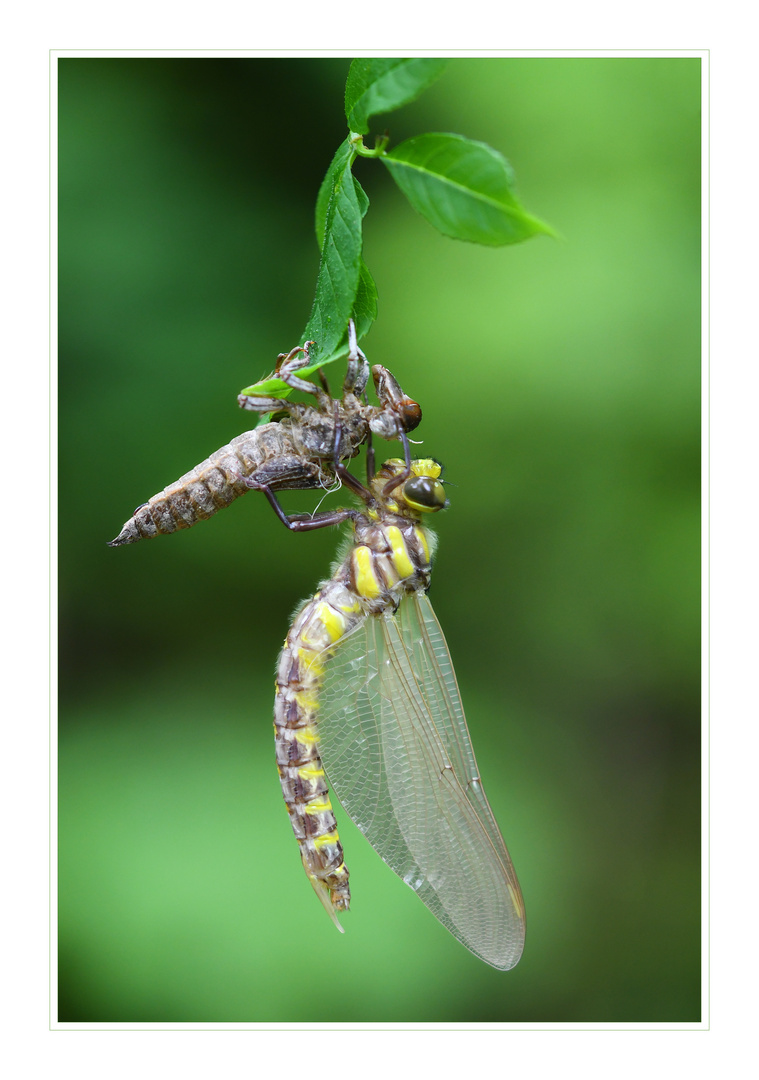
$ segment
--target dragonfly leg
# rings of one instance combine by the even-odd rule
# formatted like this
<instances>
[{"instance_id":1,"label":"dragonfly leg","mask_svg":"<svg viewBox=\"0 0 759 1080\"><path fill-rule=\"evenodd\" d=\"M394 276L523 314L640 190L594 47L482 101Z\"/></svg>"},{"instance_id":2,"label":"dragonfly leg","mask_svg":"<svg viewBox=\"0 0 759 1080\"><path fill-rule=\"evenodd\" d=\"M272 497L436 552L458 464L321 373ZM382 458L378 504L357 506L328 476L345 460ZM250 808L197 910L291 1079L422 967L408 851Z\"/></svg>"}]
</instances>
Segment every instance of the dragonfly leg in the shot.
<instances>
[{"instance_id":1,"label":"dragonfly leg","mask_svg":"<svg viewBox=\"0 0 759 1080\"><path fill-rule=\"evenodd\" d=\"M366 470L367 480L370 484L374 478L375 474L375 453L373 445L371 428L368 433L366 443L367 447L366 454Z\"/></svg>"},{"instance_id":2,"label":"dragonfly leg","mask_svg":"<svg viewBox=\"0 0 759 1080\"><path fill-rule=\"evenodd\" d=\"M310 531L339 524L357 516L357 511L350 509L344 509L313 514L303 513L287 515L273 490L267 485L248 477L240 477L249 489L262 492L279 519L290 531L299 532Z\"/></svg>"},{"instance_id":3,"label":"dragonfly leg","mask_svg":"<svg viewBox=\"0 0 759 1080\"><path fill-rule=\"evenodd\" d=\"M296 372L309 364L309 348L316 343L308 340L303 346L295 347L289 354L280 354L275 372L290 388L313 394L318 397L325 393L323 389L316 386L313 382L297 377ZM298 354L303 353L302 359Z\"/></svg>"},{"instance_id":4,"label":"dragonfly leg","mask_svg":"<svg viewBox=\"0 0 759 1080\"><path fill-rule=\"evenodd\" d=\"M331 394L329 384L325 374L322 367L318 371L318 375L321 386L327 396L331 398Z\"/></svg>"},{"instance_id":5,"label":"dragonfly leg","mask_svg":"<svg viewBox=\"0 0 759 1080\"><path fill-rule=\"evenodd\" d=\"M404 483L411 476L411 462L409 441L405 431L401 430L398 435L404 449L404 458L405 466L403 471L384 486L382 493L384 498L389 496L393 490Z\"/></svg>"},{"instance_id":6,"label":"dragonfly leg","mask_svg":"<svg viewBox=\"0 0 759 1080\"><path fill-rule=\"evenodd\" d=\"M315 395L319 401L321 408L326 408L326 401L331 400L327 386L323 389L306 380L300 378L294 373L309 363L309 349L315 342L308 341L302 346L295 347L287 354L282 354L278 356L274 374L279 376L291 389L298 390ZM263 413L274 413L282 411L297 419L303 407L286 399L266 396L253 396L241 394L237 396L239 406L245 410ZM303 353L303 357L299 358L299 353Z\"/></svg>"},{"instance_id":7,"label":"dragonfly leg","mask_svg":"<svg viewBox=\"0 0 759 1080\"><path fill-rule=\"evenodd\" d=\"M369 366L366 356L358 346L356 330L354 322L351 318L349 322L349 343L348 366L343 387L344 395L351 392L358 396L362 395L368 382L369 374Z\"/></svg>"},{"instance_id":8,"label":"dragonfly leg","mask_svg":"<svg viewBox=\"0 0 759 1080\"><path fill-rule=\"evenodd\" d=\"M241 408L250 411L258 412L263 414L269 412L273 413L283 411L288 412L293 404L284 399L262 396L252 396L240 394L238 397L238 403Z\"/></svg>"},{"instance_id":9,"label":"dragonfly leg","mask_svg":"<svg viewBox=\"0 0 759 1080\"><path fill-rule=\"evenodd\" d=\"M275 367L274 375L278 375L291 389L296 389L319 395L324 393L312 383L297 377L295 372L306 366L309 361L309 349L315 342L307 341L304 345L295 347L287 354L279 354ZM241 394L238 398L238 403L241 408L262 413L283 411L289 412L291 406L285 399L262 396L252 396ZM303 354L302 358L298 355Z\"/></svg>"},{"instance_id":10,"label":"dragonfly leg","mask_svg":"<svg viewBox=\"0 0 759 1080\"><path fill-rule=\"evenodd\" d=\"M345 485L365 502L369 502L372 498L371 492L355 477L351 474L341 461L342 424L339 409L339 403L334 400L334 432L333 455L333 465L336 475Z\"/></svg>"}]
</instances>

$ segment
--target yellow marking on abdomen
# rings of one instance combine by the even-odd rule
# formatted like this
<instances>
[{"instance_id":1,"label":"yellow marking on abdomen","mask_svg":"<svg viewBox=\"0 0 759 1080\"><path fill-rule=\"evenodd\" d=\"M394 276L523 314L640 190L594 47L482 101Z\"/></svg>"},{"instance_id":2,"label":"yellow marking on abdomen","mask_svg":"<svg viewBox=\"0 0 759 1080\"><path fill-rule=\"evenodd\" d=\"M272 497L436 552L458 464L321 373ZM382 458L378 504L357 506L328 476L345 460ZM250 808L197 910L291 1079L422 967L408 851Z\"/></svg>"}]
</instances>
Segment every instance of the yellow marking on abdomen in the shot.
<instances>
[{"instance_id":1,"label":"yellow marking on abdomen","mask_svg":"<svg viewBox=\"0 0 759 1080\"><path fill-rule=\"evenodd\" d=\"M331 832L318 837L314 838L313 842L316 849L318 850L330 844L339 844L339 836L336 829Z\"/></svg>"},{"instance_id":2,"label":"yellow marking on abdomen","mask_svg":"<svg viewBox=\"0 0 759 1080\"><path fill-rule=\"evenodd\" d=\"M336 642L344 634L347 621L342 614L337 611L330 605L323 601L316 606L316 616L323 626L332 642Z\"/></svg>"},{"instance_id":3,"label":"yellow marking on abdomen","mask_svg":"<svg viewBox=\"0 0 759 1080\"><path fill-rule=\"evenodd\" d=\"M361 545L353 549L352 556L357 593L367 599L375 599L381 595L382 589L374 571L372 553L368 547Z\"/></svg>"},{"instance_id":4,"label":"yellow marking on abdomen","mask_svg":"<svg viewBox=\"0 0 759 1080\"><path fill-rule=\"evenodd\" d=\"M397 526L390 526L384 531L391 546L392 552L392 562L400 578L407 578L413 576L415 568L409 557L405 540L401 531Z\"/></svg>"},{"instance_id":5,"label":"yellow marking on abdomen","mask_svg":"<svg viewBox=\"0 0 759 1080\"><path fill-rule=\"evenodd\" d=\"M322 801L315 801L305 804L305 812L309 814L316 814L332 810L333 808L329 798L327 798Z\"/></svg>"},{"instance_id":6,"label":"yellow marking on abdomen","mask_svg":"<svg viewBox=\"0 0 759 1080\"><path fill-rule=\"evenodd\" d=\"M317 732L309 726L306 726L302 729L296 729L294 737L298 743L308 746L317 744L319 741L319 737Z\"/></svg>"},{"instance_id":7,"label":"yellow marking on abdomen","mask_svg":"<svg viewBox=\"0 0 759 1080\"><path fill-rule=\"evenodd\" d=\"M323 674L324 668L320 653L304 646L297 650L298 659L304 666L307 673L318 679Z\"/></svg>"},{"instance_id":8,"label":"yellow marking on abdomen","mask_svg":"<svg viewBox=\"0 0 759 1080\"><path fill-rule=\"evenodd\" d=\"M292 696L298 708L304 711L317 711L320 705L317 691L311 688L293 692Z\"/></svg>"},{"instance_id":9,"label":"yellow marking on abdomen","mask_svg":"<svg viewBox=\"0 0 759 1080\"><path fill-rule=\"evenodd\" d=\"M309 765L298 769L297 772L300 778L306 781L312 781L324 776L325 774L322 768L313 765Z\"/></svg>"}]
</instances>

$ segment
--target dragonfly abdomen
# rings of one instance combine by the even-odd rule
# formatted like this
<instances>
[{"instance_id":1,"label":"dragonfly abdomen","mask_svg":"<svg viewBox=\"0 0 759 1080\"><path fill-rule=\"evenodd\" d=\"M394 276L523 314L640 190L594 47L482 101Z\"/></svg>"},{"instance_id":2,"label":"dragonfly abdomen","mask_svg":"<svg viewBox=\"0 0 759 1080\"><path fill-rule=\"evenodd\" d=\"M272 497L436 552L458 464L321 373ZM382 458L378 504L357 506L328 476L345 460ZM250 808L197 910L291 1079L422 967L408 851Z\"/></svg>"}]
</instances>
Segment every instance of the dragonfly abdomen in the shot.
<instances>
[{"instance_id":1,"label":"dragonfly abdomen","mask_svg":"<svg viewBox=\"0 0 759 1080\"><path fill-rule=\"evenodd\" d=\"M325 663L333 646L365 617L357 600L340 581L330 580L301 608L289 632L280 658L276 683L275 712L275 737L277 761L283 793L306 873L319 898L338 926L334 912L348 909L350 901L349 877L318 749L318 720L319 698Z\"/></svg>"},{"instance_id":2,"label":"dragonfly abdomen","mask_svg":"<svg viewBox=\"0 0 759 1080\"><path fill-rule=\"evenodd\" d=\"M210 517L251 489L245 479L253 478L275 490L282 488L311 488L330 484L332 477L317 460L307 458L295 448L291 437L289 421L270 423L242 434L212 454L204 461L139 507L109 546L118 546L187 528Z\"/></svg>"},{"instance_id":3,"label":"dragonfly abdomen","mask_svg":"<svg viewBox=\"0 0 759 1080\"><path fill-rule=\"evenodd\" d=\"M331 398L329 392L299 378L296 373L308 363L309 341L278 357L277 372L289 388L315 394L315 407L281 398L241 394L238 399L240 406L253 412L284 414L278 422L265 424L239 436L138 508L109 546L118 546L184 529L210 517L252 488L265 491L270 501L273 493L285 489L328 489L335 481L335 466L354 457L372 432L386 439L400 439L407 448L406 433L414 429L422 419L419 405L405 395L391 373L377 364L372 370L380 406L366 405L364 391L369 375L368 363L357 345L355 328L351 320L349 363L341 400Z\"/></svg>"}]
</instances>

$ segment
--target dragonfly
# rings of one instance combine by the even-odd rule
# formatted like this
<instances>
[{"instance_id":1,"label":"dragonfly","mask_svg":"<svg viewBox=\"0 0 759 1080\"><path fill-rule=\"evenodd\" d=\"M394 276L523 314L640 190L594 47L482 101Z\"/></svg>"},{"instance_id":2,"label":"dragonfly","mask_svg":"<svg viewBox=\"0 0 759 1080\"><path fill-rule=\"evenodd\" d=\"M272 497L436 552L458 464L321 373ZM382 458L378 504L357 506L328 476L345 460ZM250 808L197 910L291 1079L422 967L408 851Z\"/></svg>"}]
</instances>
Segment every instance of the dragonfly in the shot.
<instances>
[{"instance_id":1,"label":"dragonfly","mask_svg":"<svg viewBox=\"0 0 759 1080\"><path fill-rule=\"evenodd\" d=\"M404 457L367 470L367 487L349 473L335 448L334 471L364 507L286 516L272 491L265 493L285 526L298 532L349 522L353 534L350 549L332 575L296 613L278 662L274 710L276 755L283 793L307 878L340 932L339 916L349 909L351 896L348 871L329 794L330 786L344 809L387 865L412 889L453 936L480 959L500 970L512 969L521 957L525 934L525 908L515 870L482 786L447 643L427 595L436 540L426 521L448 505L439 463L432 459L411 460L406 439Z\"/></svg>"},{"instance_id":2,"label":"dragonfly","mask_svg":"<svg viewBox=\"0 0 759 1080\"><path fill-rule=\"evenodd\" d=\"M341 400L318 395L314 413L298 412L285 399L253 398L248 406L255 410L282 408L285 413L270 454L253 463L216 461L214 467L230 476L237 495L249 490L261 490L284 525L295 533L344 524L351 529L350 546L334 572L296 612L278 662L274 710L276 759L285 801L306 876L336 927L350 906L352 891L329 789L384 861L420 898L436 918L471 952L498 970L513 969L523 952L526 910L513 864L483 789L448 647L427 595L436 539L427 522L448 504L439 463L430 458L412 459L408 436L422 418L419 406L405 396L386 368L372 368L380 407L367 406L360 398L368 380L368 367L352 332L351 355ZM322 470L355 496L359 507L287 515L277 499L279 489L319 486ZM187 527L201 519L196 503L170 527L153 508L174 498L171 487L152 500L151 515L136 513L112 545ZM308 344L281 356L279 374L287 384L300 389L297 373ZM371 435L400 440L404 457L389 459L377 469ZM345 464L366 441L366 486L351 473ZM177 484L209 486L211 470L205 462Z\"/></svg>"},{"instance_id":3,"label":"dragonfly","mask_svg":"<svg viewBox=\"0 0 759 1080\"><path fill-rule=\"evenodd\" d=\"M421 406L404 393L395 377L381 364L370 369L380 405L368 405L365 393L370 371L368 361L357 343L355 325L350 321L348 365L341 399L331 398L325 379L321 387L298 376L298 371L309 364L309 349L316 343L309 341L278 357L275 373L289 388L313 395L316 403L311 405L270 396L238 395L241 408L261 414L285 414L280 418L243 433L137 508L110 545L114 547L188 528L210 517L252 489L279 490L319 488L328 490L336 484L334 465L335 430L339 425L341 461L354 457L371 434L390 440L403 437L421 422Z\"/></svg>"}]
</instances>

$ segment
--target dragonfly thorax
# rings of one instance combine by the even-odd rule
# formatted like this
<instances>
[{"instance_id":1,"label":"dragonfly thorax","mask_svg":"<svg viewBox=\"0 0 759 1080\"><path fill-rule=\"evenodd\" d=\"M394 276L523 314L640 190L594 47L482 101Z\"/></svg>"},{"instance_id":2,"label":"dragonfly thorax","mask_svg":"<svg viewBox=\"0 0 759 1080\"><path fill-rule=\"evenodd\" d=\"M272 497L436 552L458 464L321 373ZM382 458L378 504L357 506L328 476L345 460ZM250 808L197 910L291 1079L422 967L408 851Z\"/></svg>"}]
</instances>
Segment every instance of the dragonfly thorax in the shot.
<instances>
[{"instance_id":1,"label":"dragonfly thorax","mask_svg":"<svg viewBox=\"0 0 759 1080\"><path fill-rule=\"evenodd\" d=\"M358 515L354 522L354 542L338 573L350 591L354 593L366 615L394 611L404 596L419 590L426 591L429 586L431 569L431 559L435 544L434 534L420 524L402 516L386 512L381 520L375 520L369 515Z\"/></svg>"},{"instance_id":2,"label":"dragonfly thorax","mask_svg":"<svg viewBox=\"0 0 759 1080\"><path fill-rule=\"evenodd\" d=\"M291 428L291 436L296 449L306 459L313 458L328 461L335 456L335 422L339 423L341 440L341 459L354 457L367 436L367 424L363 415L364 407L351 393L342 401L336 403L337 411L325 407L301 406L302 411L297 411L297 402L291 405L295 419L282 421Z\"/></svg>"}]
</instances>

